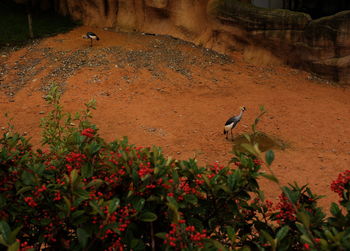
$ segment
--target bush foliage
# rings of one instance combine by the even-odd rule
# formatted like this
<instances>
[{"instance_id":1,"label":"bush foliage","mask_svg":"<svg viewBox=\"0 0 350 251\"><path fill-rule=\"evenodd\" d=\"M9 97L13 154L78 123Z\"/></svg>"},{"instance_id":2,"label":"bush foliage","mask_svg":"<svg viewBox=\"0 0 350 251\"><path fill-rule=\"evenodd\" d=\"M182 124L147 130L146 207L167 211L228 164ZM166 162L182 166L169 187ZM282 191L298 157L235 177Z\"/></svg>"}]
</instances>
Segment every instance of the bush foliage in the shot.
<instances>
[{"instance_id":1,"label":"bush foliage","mask_svg":"<svg viewBox=\"0 0 350 251\"><path fill-rule=\"evenodd\" d=\"M250 143L243 146L247 151L235 152L229 165L225 166L215 163L206 167L198 166L195 159L177 160L165 157L159 147L138 147L129 144L126 138L108 143L99 136L97 127L90 122L91 112L94 108L94 102L86 103L86 110L74 115L64 113L60 104L60 95L57 88L53 88L47 98L53 109L42 121L43 135L42 149L34 150L27 139L9 129L3 134L0 143L0 244L9 250L237 250L350 250L350 222L349 211L350 171L342 173L332 184L331 189L340 195L340 205L334 202L331 207L331 216L327 217L317 205L318 197L306 186L291 185L281 188L281 195L275 204L265 199L257 181L262 177L279 184L270 167L275 156L272 151L267 151L264 160L251 134L246 136ZM254 134L259 117L253 126Z\"/></svg>"}]
</instances>

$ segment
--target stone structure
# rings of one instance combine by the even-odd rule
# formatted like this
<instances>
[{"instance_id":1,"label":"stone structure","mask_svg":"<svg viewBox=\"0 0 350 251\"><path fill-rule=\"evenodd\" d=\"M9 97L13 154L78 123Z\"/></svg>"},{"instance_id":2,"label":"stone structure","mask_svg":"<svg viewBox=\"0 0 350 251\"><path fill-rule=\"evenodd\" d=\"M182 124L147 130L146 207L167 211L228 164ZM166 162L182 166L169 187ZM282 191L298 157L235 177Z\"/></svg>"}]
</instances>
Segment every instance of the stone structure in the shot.
<instances>
[{"instance_id":1,"label":"stone structure","mask_svg":"<svg viewBox=\"0 0 350 251\"><path fill-rule=\"evenodd\" d=\"M242 50L247 60L257 63L266 64L280 62L310 71L322 77L350 85L350 11L341 12L331 16L314 20L307 14L278 9L270 10L252 6L249 1L227 0L88 0L36 0L46 7L50 4L60 13L82 21L86 25L111 28L116 30L133 31L162 34L166 34L196 43L223 53L229 53L233 50Z\"/></svg>"}]
</instances>

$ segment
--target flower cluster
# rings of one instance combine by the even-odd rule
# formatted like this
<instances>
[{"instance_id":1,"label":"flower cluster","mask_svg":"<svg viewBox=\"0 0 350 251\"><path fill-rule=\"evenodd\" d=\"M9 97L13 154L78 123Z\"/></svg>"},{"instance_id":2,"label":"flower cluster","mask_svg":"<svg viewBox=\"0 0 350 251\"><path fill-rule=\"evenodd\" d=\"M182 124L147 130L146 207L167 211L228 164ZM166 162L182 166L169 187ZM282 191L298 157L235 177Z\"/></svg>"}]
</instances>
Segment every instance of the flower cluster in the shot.
<instances>
[{"instance_id":1,"label":"flower cluster","mask_svg":"<svg viewBox=\"0 0 350 251\"><path fill-rule=\"evenodd\" d=\"M296 219L296 212L293 205L284 193L282 193L279 197L279 201L276 207L277 211L278 209L278 214L276 215L277 221L280 225L281 223L285 224L289 222L297 220Z\"/></svg>"},{"instance_id":2,"label":"flower cluster","mask_svg":"<svg viewBox=\"0 0 350 251\"><path fill-rule=\"evenodd\" d=\"M210 171L214 174L218 174L224 167L225 166L221 165L217 162L216 161L213 165L209 166Z\"/></svg>"},{"instance_id":3,"label":"flower cluster","mask_svg":"<svg viewBox=\"0 0 350 251\"><path fill-rule=\"evenodd\" d=\"M149 162L145 163L147 164L141 163L140 162L138 174L139 175L141 179L142 178L148 174L149 174L153 173L154 169L152 168L151 167L151 163Z\"/></svg>"},{"instance_id":4,"label":"flower cluster","mask_svg":"<svg viewBox=\"0 0 350 251\"><path fill-rule=\"evenodd\" d=\"M86 155L84 154L79 153L71 152L65 158L68 163L66 166L68 173L69 173L74 169L78 169L79 171L83 163L86 159Z\"/></svg>"},{"instance_id":5,"label":"flower cluster","mask_svg":"<svg viewBox=\"0 0 350 251\"><path fill-rule=\"evenodd\" d=\"M164 244L171 246L173 248L181 250L187 248L189 248L189 245L193 248L201 248L205 247L203 241L209 238L207 234L205 229L201 231L197 231L195 226L191 225L186 225L186 221L184 220L179 220L179 222L170 224L170 231L165 235L166 239L164 240ZM191 244L189 244L185 240L189 239Z\"/></svg>"},{"instance_id":6,"label":"flower cluster","mask_svg":"<svg viewBox=\"0 0 350 251\"><path fill-rule=\"evenodd\" d=\"M109 212L109 207L107 206L105 207L104 212L107 216L107 219L103 221L103 222L99 227L100 229L104 229L104 233L100 236L100 239L103 240L108 238L111 237L115 240L118 236L118 233L126 231L127 228L131 222L130 218L134 215L136 214L136 210L132 208L133 207L129 204L117 210L117 211L110 213ZM116 229L108 227L111 226L115 226L113 225L117 224L117 228ZM96 218L93 218L93 223L97 223Z\"/></svg>"},{"instance_id":7,"label":"flower cluster","mask_svg":"<svg viewBox=\"0 0 350 251\"><path fill-rule=\"evenodd\" d=\"M344 198L345 194L344 195L344 190L346 190L347 194L347 196L349 196L350 184L350 170L346 170L346 171L339 174L337 179L332 182L331 186L331 190L335 192L339 195L340 198L348 200L350 198Z\"/></svg>"},{"instance_id":8,"label":"flower cluster","mask_svg":"<svg viewBox=\"0 0 350 251\"><path fill-rule=\"evenodd\" d=\"M19 251L23 251L32 250L34 247L35 246L29 245L27 241L25 241L21 243L20 242L20 240L17 240L18 243L19 241L20 245Z\"/></svg>"},{"instance_id":9,"label":"flower cluster","mask_svg":"<svg viewBox=\"0 0 350 251\"><path fill-rule=\"evenodd\" d=\"M95 131L95 130L91 128L86 128L88 129L84 129L81 133L81 135L85 136L89 138L90 138L94 137Z\"/></svg>"},{"instance_id":10,"label":"flower cluster","mask_svg":"<svg viewBox=\"0 0 350 251\"><path fill-rule=\"evenodd\" d=\"M24 200L28 205L29 206L33 208L37 206L38 205L33 198L34 197L25 197Z\"/></svg>"}]
</instances>

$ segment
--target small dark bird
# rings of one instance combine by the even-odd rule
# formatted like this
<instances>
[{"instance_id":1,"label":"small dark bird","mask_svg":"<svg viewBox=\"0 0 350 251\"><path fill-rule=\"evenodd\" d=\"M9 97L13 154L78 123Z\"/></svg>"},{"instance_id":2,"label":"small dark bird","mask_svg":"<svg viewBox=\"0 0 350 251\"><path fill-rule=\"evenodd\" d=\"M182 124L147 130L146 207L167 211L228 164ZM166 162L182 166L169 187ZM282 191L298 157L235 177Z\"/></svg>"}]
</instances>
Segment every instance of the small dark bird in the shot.
<instances>
[{"instance_id":1,"label":"small dark bird","mask_svg":"<svg viewBox=\"0 0 350 251\"><path fill-rule=\"evenodd\" d=\"M91 32L87 32L86 35L83 36L83 38L88 39L90 39L91 43L90 42L90 47L92 47L92 40L97 40L98 42L99 38L95 33Z\"/></svg>"},{"instance_id":2,"label":"small dark bird","mask_svg":"<svg viewBox=\"0 0 350 251\"><path fill-rule=\"evenodd\" d=\"M244 111L246 111L246 109L243 105L243 107L240 107L240 114L236 116L232 117L226 121L224 128L224 134L226 134L226 139L228 139L228 134L230 129L231 131L231 138L233 139L232 129L239 123L242 117Z\"/></svg>"}]
</instances>

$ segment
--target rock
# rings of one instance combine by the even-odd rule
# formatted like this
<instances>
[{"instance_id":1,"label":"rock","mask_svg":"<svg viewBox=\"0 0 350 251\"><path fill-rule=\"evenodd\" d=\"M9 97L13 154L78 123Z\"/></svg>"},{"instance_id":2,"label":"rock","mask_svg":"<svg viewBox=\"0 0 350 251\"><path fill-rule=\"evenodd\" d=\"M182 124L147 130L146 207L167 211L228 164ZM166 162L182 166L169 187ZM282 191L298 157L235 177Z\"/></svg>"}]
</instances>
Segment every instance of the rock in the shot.
<instances>
[{"instance_id":1,"label":"rock","mask_svg":"<svg viewBox=\"0 0 350 251\"><path fill-rule=\"evenodd\" d=\"M110 93L108 92L103 92L101 93L100 94L100 95L105 96L110 96Z\"/></svg>"},{"instance_id":2,"label":"rock","mask_svg":"<svg viewBox=\"0 0 350 251\"><path fill-rule=\"evenodd\" d=\"M157 8L158 9L162 9L166 8L168 4L168 0L146 0L146 5L149 7Z\"/></svg>"}]
</instances>

